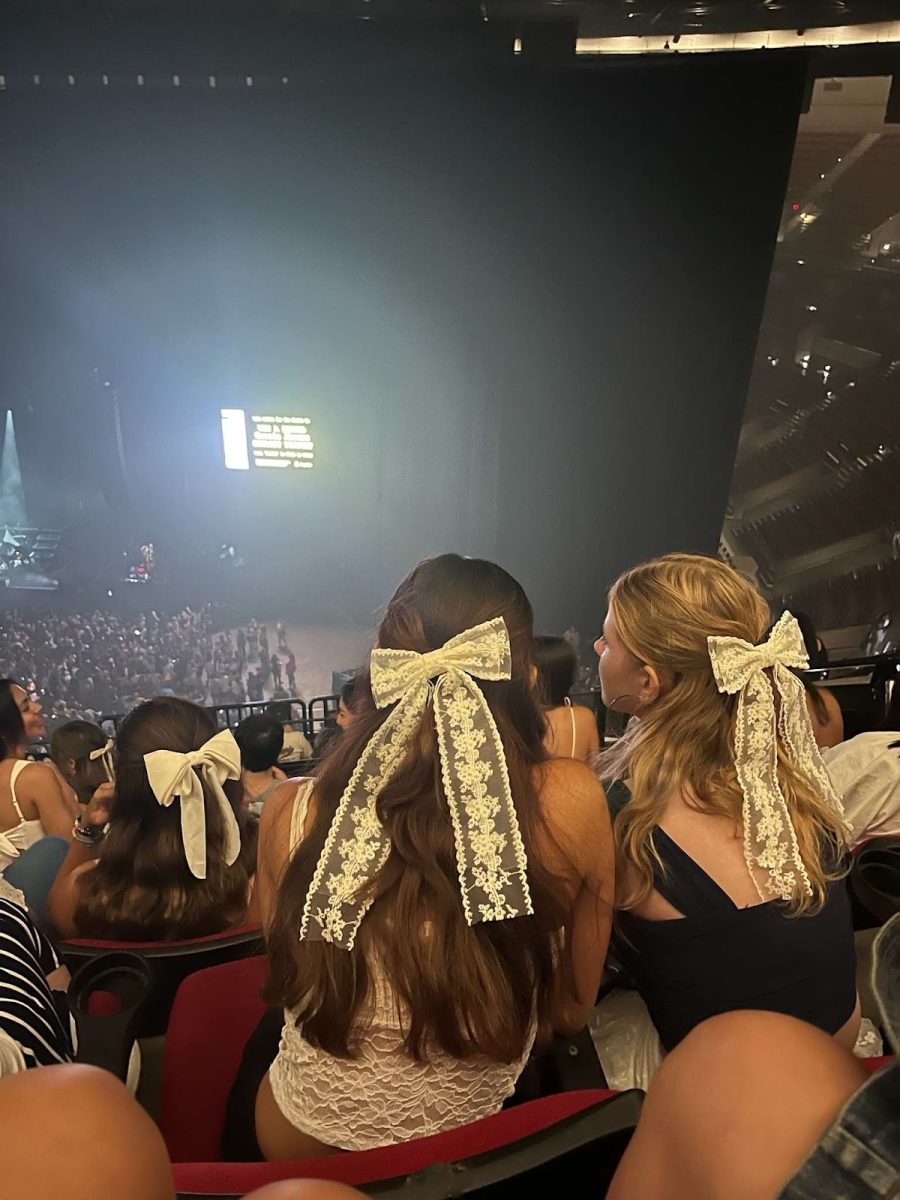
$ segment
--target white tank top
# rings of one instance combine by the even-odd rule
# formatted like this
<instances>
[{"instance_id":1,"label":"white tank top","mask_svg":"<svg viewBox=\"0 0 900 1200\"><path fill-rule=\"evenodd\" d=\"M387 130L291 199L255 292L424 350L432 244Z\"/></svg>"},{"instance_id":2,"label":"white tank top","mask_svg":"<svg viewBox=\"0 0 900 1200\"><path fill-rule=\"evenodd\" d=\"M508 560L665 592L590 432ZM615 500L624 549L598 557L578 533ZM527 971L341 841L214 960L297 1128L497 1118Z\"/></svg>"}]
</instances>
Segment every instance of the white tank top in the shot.
<instances>
[{"instance_id":1,"label":"white tank top","mask_svg":"<svg viewBox=\"0 0 900 1200\"><path fill-rule=\"evenodd\" d=\"M45 836L45 832L39 819L26 820L23 815L16 794L16 781L23 770L33 764L21 759L13 765L9 782L12 805L19 818L18 824L0 833L0 871L4 870L20 854Z\"/></svg>"},{"instance_id":2,"label":"white tank top","mask_svg":"<svg viewBox=\"0 0 900 1200\"><path fill-rule=\"evenodd\" d=\"M404 1051L402 1007L386 975L377 963L369 966L373 987L371 1019L357 1058L338 1059L306 1042L290 1009L285 1011L285 1023L278 1054L268 1074L273 1095L282 1114L295 1128L329 1146L347 1150L368 1149L407 1141L458 1127L496 1112L511 1094L530 1054L534 1039L533 1029L520 1059L508 1065L480 1056L459 1060L436 1050L424 1064L413 1061ZM299 786L292 817L291 854L302 836L312 789L312 780Z\"/></svg>"}]
</instances>

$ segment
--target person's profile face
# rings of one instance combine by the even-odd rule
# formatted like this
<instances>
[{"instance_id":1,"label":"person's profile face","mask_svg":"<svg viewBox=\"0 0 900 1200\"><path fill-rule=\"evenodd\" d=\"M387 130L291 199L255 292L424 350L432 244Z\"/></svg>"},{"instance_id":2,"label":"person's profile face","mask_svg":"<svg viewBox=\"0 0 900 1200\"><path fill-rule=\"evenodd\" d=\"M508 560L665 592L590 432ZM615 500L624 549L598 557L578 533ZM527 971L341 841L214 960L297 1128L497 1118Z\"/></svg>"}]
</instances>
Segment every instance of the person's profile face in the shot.
<instances>
[{"instance_id":1,"label":"person's profile face","mask_svg":"<svg viewBox=\"0 0 900 1200\"><path fill-rule=\"evenodd\" d=\"M21 714L26 742L33 742L44 736L46 726L42 717L42 706L37 701L32 699L24 689L16 685L12 689L13 698Z\"/></svg>"},{"instance_id":2,"label":"person's profile face","mask_svg":"<svg viewBox=\"0 0 900 1200\"><path fill-rule=\"evenodd\" d=\"M336 723L342 730L351 724L354 719L352 711L345 703L343 699L340 699L338 709L336 716Z\"/></svg>"},{"instance_id":3,"label":"person's profile face","mask_svg":"<svg viewBox=\"0 0 900 1200\"><path fill-rule=\"evenodd\" d=\"M599 674L603 704L620 712L632 713L638 706L643 679L643 667L625 646L619 637L613 612L609 610L604 621L603 634L595 643L594 648L599 657Z\"/></svg>"}]
</instances>

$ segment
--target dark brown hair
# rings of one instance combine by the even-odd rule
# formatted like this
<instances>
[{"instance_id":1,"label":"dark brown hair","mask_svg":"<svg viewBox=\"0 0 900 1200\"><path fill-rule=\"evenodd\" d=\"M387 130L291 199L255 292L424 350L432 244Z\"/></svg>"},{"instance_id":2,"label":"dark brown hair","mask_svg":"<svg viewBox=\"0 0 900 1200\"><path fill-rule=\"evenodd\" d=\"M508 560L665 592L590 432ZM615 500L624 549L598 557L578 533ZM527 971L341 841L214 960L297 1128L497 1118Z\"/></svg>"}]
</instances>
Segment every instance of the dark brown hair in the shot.
<instances>
[{"instance_id":1,"label":"dark brown hair","mask_svg":"<svg viewBox=\"0 0 900 1200\"><path fill-rule=\"evenodd\" d=\"M450 815L442 783L433 713L429 706L407 757L378 799L377 814L391 835L389 859L368 886L373 900L351 953L323 942L299 941L298 933L307 892L337 805L363 748L391 710L376 710L366 678L361 680L354 697L355 721L336 742L322 768L314 792L315 825L284 872L268 937L271 970L265 993L268 1002L293 1009L305 1039L332 1055L352 1058L364 1033L369 1004L373 958L381 964L404 1010L404 1048L416 1061L424 1060L435 1047L457 1059L480 1053L496 1061L513 1062L524 1053L534 1019L541 1035L547 1031L563 915L560 888L542 867L536 843L541 820L534 768L546 757L542 742L544 726L531 681L532 609L520 585L500 567L482 560L446 555L421 563L401 585L388 606L378 632L378 646L426 653L481 622L502 615L508 628L512 654L512 680L479 683L496 722L505 749L511 788L527 853L534 916L467 926L463 913Z\"/></svg>"},{"instance_id":2,"label":"dark brown hair","mask_svg":"<svg viewBox=\"0 0 900 1200\"><path fill-rule=\"evenodd\" d=\"M21 712L14 698L12 688L23 686L15 680L3 678L0 682L0 761L17 753L18 747L25 742L24 725Z\"/></svg>"},{"instance_id":3,"label":"dark brown hair","mask_svg":"<svg viewBox=\"0 0 900 1200\"><path fill-rule=\"evenodd\" d=\"M75 920L79 935L124 940L168 941L203 936L222 931L240 921L247 907L249 877L255 868L255 838L249 838L240 811L241 783L227 780L223 788L242 826L242 850L230 868L223 859L224 829L218 803L203 781L207 837L207 879L196 879L187 865L181 831L180 800L163 808L151 791L143 755L161 749L185 753L201 748L218 730L206 711L193 703L172 697L161 697L140 704L122 722L115 746L115 797L108 834L96 865L80 879Z\"/></svg>"}]
</instances>

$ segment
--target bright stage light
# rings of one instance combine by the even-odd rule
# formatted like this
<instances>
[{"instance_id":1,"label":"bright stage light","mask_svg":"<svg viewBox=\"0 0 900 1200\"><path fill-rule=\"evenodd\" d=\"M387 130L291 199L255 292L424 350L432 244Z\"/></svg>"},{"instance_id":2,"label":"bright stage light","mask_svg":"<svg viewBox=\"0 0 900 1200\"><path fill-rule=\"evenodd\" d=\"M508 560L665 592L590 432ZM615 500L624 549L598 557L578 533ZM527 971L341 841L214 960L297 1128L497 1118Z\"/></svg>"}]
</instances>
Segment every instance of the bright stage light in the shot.
<instances>
[{"instance_id":1,"label":"bright stage light","mask_svg":"<svg viewBox=\"0 0 900 1200\"><path fill-rule=\"evenodd\" d=\"M248 446L245 414L243 409L221 409L220 414L225 466L230 470L249 470Z\"/></svg>"}]
</instances>

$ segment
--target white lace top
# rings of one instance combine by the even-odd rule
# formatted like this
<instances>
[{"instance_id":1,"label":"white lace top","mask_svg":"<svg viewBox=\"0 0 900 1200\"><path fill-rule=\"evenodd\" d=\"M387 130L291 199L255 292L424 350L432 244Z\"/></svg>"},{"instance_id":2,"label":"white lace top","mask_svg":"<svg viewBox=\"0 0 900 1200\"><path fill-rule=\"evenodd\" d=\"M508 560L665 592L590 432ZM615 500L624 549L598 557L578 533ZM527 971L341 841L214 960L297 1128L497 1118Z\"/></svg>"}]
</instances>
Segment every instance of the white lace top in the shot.
<instances>
[{"instance_id":1,"label":"white lace top","mask_svg":"<svg viewBox=\"0 0 900 1200\"><path fill-rule=\"evenodd\" d=\"M385 973L373 964L369 970L374 982L371 1017L358 1058L340 1060L307 1043L295 1022L295 1016L287 1009L279 1052L268 1074L273 1095L281 1112L296 1128L327 1145L346 1150L368 1149L418 1138L451 1129L496 1112L511 1093L532 1049L533 1030L520 1060L506 1065L480 1056L459 1060L435 1050L427 1063L416 1063L403 1051L402 1011ZM309 781L299 787L292 817L291 839L292 854L302 834L312 788Z\"/></svg>"}]
</instances>

